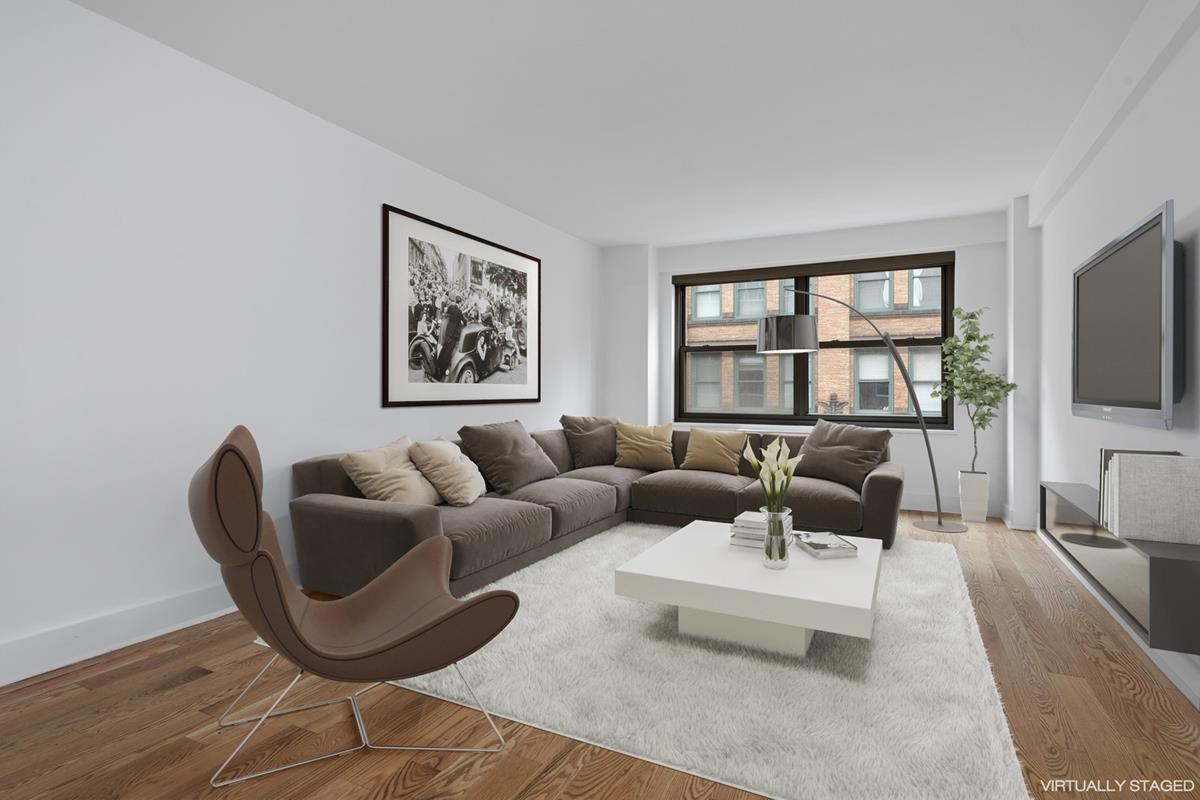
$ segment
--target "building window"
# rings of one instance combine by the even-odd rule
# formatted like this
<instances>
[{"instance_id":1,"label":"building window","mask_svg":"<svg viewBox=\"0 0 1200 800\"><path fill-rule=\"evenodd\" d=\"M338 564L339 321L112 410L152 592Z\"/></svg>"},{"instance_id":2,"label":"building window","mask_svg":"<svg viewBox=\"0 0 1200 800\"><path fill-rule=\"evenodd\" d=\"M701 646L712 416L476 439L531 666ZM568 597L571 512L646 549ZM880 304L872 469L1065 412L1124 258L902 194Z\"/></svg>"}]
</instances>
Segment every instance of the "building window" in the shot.
<instances>
[{"instance_id":1,"label":"building window","mask_svg":"<svg viewBox=\"0 0 1200 800\"><path fill-rule=\"evenodd\" d=\"M759 318L766 315L766 281L752 281L735 284L734 298L735 306L735 316L739 318Z\"/></svg>"},{"instance_id":2,"label":"building window","mask_svg":"<svg viewBox=\"0 0 1200 800\"><path fill-rule=\"evenodd\" d=\"M795 279L789 279L779 281L779 314L784 315L795 314L795 304L796 296L793 290L795 289Z\"/></svg>"},{"instance_id":3,"label":"building window","mask_svg":"<svg viewBox=\"0 0 1200 800\"><path fill-rule=\"evenodd\" d=\"M855 413L876 414L890 412L892 405L892 372L893 360L889 351L885 349L878 351L855 351Z\"/></svg>"},{"instance_id":4,"label":"building window","mask_svg":"<svg viewBox=\"0 0 1200 800\"><path fill-rule=\"evenodd\" d=\"M758 411L763 409L765 404L765 357L761 355L737 353L736 360L735 406L740 410Z\"/></svg>"},{"instance_id":5,"label":"building window","mask_svg":"<svg viewBox=\"0 0 1200 800\"><path fill-rule=\"evenodd\" d=\"M941 302L941 269L918 268L909 271L910 280L909 287L909 308L915 310L936 310L940 308Z\"/></svg>"},{"instance_id":6,"label":"building window","mask_svg":"<svg viewBox=\"0 0 1200 800\"><path fill-rule=\"evenodd\" d=\"M691 379L692 408L699 410L721 409L722 405L722 354L697 354L691 358Z\"/></svg>"},{"instance_id":7,"label":"building window","mask_svg":"<svg viewBox=\"0 0 1200 800\"><path fill-rule=\"evenodd\" d=\"M692 318L697 320L712 319L719 319L721 315L721 300L722 290L720 285L706 285L704 286L697 286L692 289L693 304L692 309Z\"/></svg>"},{"instance_id":8,"label":"building window","mask_svg":"<svg viewBox=\"0 0 1200 800\"><path fill-rule=\"evenodd\" d=\"M950 428L953 424L950 401L930 396L943 377L940 350L944 337L952 330L953 252L741 271L724 282L720 273L676 276L676 420L684 422L811 425L819 418L883 426L916 427L915 409L886 346L871 323L892 337L908 365L919 405L930 427ZM810 311L816 315L820 350L805 354L757 354L758 319L762 316ZM791 288L849 302L867 313L876 312L869 321L835 302L790 293Z\"/></svg>"},{"instance_id":9,"label":"building window","mask_svg":"<svg viewBox=\"0 0 1200 800\"><path fill-rule=\"evenodd\" d=\"M855 297L854 304L857 309L866 313L877 312L883 312L891 310L893 305L892 290L892 272L871 272L854 275L855 289Z\"/></svg>"},{"instance_id":10,"label":"building window","mask_svg":"<svg viewBox=\"0 0 1200 800\"><path fill-rule=\"evenodd\" d=\"M941 413L941 399L932 397L932 392L941 384L942 358L941 348L935 347L927 347L921 348L913 347L908 350L907 365L920 406L922 413L927 416ZM909 413L916 413L910 407Z\"/></svg>"},{"instance_id":11,"label":"building window","mask_svg":"<svg viewBox=\"0 0 1200 800\"><path fill-rule=\"evenodd\" d=\"M779 367L779 405L786 408L790 408L794 401L794 394L795 390L794 379L795 368L794 359L789 357L780 358Z\"/></svg>"}]
</instances>

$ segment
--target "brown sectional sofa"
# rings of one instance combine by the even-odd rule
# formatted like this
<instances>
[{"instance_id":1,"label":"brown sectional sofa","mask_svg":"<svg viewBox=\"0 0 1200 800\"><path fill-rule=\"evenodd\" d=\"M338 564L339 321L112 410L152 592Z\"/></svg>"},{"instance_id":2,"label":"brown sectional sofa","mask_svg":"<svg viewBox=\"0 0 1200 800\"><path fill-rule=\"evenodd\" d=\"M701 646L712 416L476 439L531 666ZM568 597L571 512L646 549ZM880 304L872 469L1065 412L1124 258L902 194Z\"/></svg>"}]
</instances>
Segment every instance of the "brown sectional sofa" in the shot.
<instances>
[{"instance_id":1,"label":"brown sectional sofa","mask_svg":"<svg viewBox=\"0 0 1200 800\"><path fill-rule=\"evenodd\" d=\"M366 500L341 467L338 455L322 456L295 463L293 471L298 497L291 502L291 516L303 587L343 597L362 587L423 539L445 535L452 543L451 591L460 596L627 520L679 525L698 519L729 521L740 512L763 506L762 489L744 458L738 475L678 468L687 452L688 430L673 431L673 452L676 469L655 472L605 465L575 469L563 430L546 430L530 434L559 470L558 476L529 484L505 495L491 490L469 506L427 506ZM861 494L843 485L815 478L795 477L788 492L795 528L833 531L881 539L887 548L894 540L903 485L903 469L886 460L867 476ZM749 433L755 450L777 435ZM794 452L803 444L804 436L784 436Z\"/></svg>"}]
</instances>

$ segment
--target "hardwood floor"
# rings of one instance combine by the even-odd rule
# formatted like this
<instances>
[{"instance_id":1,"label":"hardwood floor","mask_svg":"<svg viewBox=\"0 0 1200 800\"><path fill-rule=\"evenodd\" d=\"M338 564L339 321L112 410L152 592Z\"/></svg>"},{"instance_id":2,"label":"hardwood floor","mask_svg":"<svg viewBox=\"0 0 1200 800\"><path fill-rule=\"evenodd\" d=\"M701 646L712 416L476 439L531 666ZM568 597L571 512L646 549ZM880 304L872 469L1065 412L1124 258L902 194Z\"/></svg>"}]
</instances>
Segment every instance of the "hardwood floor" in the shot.
<instances>
[{"instance_id":1,"label":"hardwood floor","mask_svg":"<svg viewBox=\"0 0 1200 800\"><path fill-rule=\"evenodd\" d=\"M0 689L0 798L191 798L486 798L490 800L596 798L751 798L755 795L506 720L497 720L510 744L501 754L359 753L221 790L210 790L207 780L238 740L240 730L217 732L216 718L266 660L240 616L231 615ZM1200 714L1161 674L1115 622L1033 534L1008 531L998 520L975 526L965 535L938 535L911 528L912 514L903 520L901 537L947 541L957 548L1030 792L1035 797L1118 797L1122 794L1043 791L1042 780L1197 779L1200 775ZM409 691L379 689L364 701L373 736L384 741L452 743L459 746L487 745L490 731L477 713ZM351 714L341 705L269 721L239 764L243 772L332 750L355 741ZM336 692L327 682L304 678L294 700L311 702ZM257 697L281 689L291 673L277 666ZM1146 791L1137 797L1168 796Z\"/></svg>"}]
</instances>

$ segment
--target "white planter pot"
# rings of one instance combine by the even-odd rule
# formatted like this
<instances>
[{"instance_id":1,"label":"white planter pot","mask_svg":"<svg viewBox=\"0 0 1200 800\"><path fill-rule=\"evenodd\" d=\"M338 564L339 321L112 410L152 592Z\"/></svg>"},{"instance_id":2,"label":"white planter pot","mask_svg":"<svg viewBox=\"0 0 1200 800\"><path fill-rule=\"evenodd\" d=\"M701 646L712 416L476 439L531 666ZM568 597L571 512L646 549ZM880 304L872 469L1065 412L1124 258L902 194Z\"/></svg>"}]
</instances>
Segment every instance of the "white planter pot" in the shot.
<instances>
[{"instance_id":1,"label":"white planter pot","mask_svg":"<svg viewBox=\"0 0 1200 800\"><path fill-rule=\"evenodd\" d=\"M985 472L978 472L960 471L958 479L961 514L963 521L970 522L986 522L989 490L989 475Z\"/></svg>"}]
</instances>

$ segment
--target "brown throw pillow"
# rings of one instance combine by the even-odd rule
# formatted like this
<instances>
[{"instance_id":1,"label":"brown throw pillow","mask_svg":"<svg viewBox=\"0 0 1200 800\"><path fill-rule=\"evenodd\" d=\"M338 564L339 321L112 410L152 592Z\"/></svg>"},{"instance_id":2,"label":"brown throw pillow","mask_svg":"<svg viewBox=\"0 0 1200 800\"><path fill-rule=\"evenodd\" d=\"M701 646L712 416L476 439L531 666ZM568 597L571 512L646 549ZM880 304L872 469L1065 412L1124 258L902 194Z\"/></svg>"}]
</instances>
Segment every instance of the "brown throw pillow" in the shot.
<instances>
[{"instance_id":1,"label":"brown throw pillow","mask_svg":"<svg viewBox=\"0 0 1200 800\"><path fill-rule=\"evenodd\" d=\"M693 428L689 434L687 452L680 469L705 470L733 475L738 473L741 454L747 439L747 433L736 431L712 431Z\"/></svg>"},{"instance_id":2,"label":"brown throw pillow","mask_svg":"<svg viewBox=\"0 0 1200 800\"><path fill-rule=\"evenodd\" d=\"M413 443L409 449L409 457L449 506L470 506L485 490L484 479L476 465L454 443L439 439L433 441Z\"/></svg>"},{"instance_id":3,"label":"brown throw pillow","mask_svg":"<svg viewBox=\"0 0 1200 800\"><path fill-rule=\"evenodd\" d=\"M437 490L422 474L409 456L409 451L413 443L405 436L392 443L376 449L344 454L338 461L366 499L427 505L435 505L441 502Z\"/></svg>"},{"instance_id":4,"label":"brown throw pillow","mask_svg":"<svg viewBox=\"0 0 1200 800\"><path fill-rule=\"evenodd\" d=\"M616 426L616 466L634 468L654 471L674 469L671 441L672 431L671 423L655 426L641 426L618 422Z\"/></svg>"},{"instance_id":5,"label":"brown throw pillow","mask_svg":"<svg viewBox=\"0 0 1200 800\"><path fill-rule=\"evenodd\" d=\"M490 486L503 493L511 492L533 482L558 476L558 469L519 421L515 421L478 426L465 426L459 429L458 433L467 452L480 469Z\"/></svg>"},{"instance_id":6,"label":"brown throw pillow","mask_svg":"<svg viewBox=\"0 0 1200 800\"><path fill-rule=\"evenodd\" d=\"M823 419L818 421L802 446L800 452L803 456L797 468L796 475L824 479L843 484L859 492L868 474L883 461L892 434L890 430L827 422Z\"/></svg>"},{"instance_id":7,"label":"brown throw pillow","mask_svg":"<svg viewBox=\"0 0 1200 800\"><path fill-rule=\"evenodd\" d=\"M562 415L560 421L572 456L573 466L577 468L599 465L612 465L616 458L616 428L617 418Z\"/></svg>"}]
</instances>

